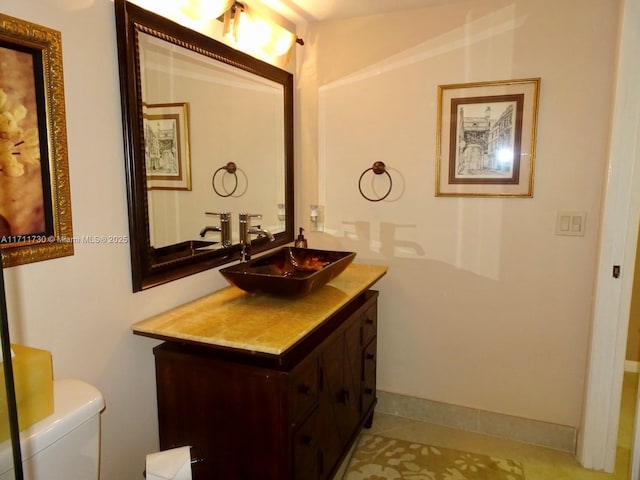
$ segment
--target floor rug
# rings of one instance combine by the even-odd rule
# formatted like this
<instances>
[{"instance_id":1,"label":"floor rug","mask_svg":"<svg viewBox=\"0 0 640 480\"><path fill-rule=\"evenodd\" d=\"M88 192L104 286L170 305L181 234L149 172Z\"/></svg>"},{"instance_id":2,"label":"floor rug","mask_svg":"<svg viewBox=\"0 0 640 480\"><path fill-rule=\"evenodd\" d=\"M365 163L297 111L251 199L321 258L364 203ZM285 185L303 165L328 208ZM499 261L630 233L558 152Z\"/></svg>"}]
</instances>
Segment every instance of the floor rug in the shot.
<instances>
[{"instance_id":1,"label":"floor rug","mask_svg":"<svg viewBox=\"0 0 640 480\"><path fill-rule=\"evenodd\" d=\"M524 480L524 472L521 464L512 460L503 459L472 453L388 438L378 435L362 434L342 480Z\"/></svg>"}]
</instances>

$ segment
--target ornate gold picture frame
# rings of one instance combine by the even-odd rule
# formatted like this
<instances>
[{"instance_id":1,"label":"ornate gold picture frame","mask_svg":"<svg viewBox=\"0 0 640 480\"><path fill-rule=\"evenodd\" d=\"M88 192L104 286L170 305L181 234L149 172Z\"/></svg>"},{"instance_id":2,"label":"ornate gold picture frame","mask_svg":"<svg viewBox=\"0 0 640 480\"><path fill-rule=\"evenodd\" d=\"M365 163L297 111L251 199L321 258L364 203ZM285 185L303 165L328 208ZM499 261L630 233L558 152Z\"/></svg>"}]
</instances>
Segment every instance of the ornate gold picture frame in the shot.
<instances>
[{"instance_id":1,"label":"ornate gold picture frame","mask_svg":"<svg viewBox=\"0 0 640 480\"><path fill-rule=\"evenodd\" d=\"M436 196L532 197L534 172L537 118L540 78L446 85L438 86L438 111L436 179Z\"/></svg>"},{"instance_id":2,"label":"ornate gold picture frame","mask_svg":"<svg viewBox=\"0 0 640 480\"><path fill-rule=\"evenodd\" d=\"M71 212L61 36L60 32L0 13L0 62L2 69L0 76L0 249L3 265L7 267L72 255L74 251Z\"/></svg>"}]
</instances>

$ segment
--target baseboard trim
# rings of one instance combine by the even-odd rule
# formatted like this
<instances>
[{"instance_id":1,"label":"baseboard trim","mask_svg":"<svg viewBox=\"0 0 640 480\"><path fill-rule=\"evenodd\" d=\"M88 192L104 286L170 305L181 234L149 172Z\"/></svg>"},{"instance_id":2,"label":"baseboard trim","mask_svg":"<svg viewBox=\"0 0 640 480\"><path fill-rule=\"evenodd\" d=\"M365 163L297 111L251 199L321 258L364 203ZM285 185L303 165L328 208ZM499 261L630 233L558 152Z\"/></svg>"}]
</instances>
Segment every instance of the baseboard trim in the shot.
<instances>
[{"instance_id":1,"label":"baseboard trim","mask_svg":"<svg viewBox=\"0 0 640 480\"><path fill-rule=\"evenodd\" d=\"M577 435L576 429L572 427L518 417L490 412L392 393L378 390L377 394L378 400L376 411L382 413L405 417L458 429L501 437L575 454Z\"/></svg>"}]
</instances>

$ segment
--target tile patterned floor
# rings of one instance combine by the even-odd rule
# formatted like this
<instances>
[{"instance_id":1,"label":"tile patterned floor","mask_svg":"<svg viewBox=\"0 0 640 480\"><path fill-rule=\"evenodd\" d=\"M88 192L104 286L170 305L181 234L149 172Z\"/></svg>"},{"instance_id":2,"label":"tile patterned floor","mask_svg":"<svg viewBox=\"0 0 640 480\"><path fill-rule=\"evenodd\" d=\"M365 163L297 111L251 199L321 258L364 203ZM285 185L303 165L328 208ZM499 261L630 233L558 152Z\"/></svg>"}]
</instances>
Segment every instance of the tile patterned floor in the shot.
<instances>
[{"instance_id":1,"label":"tile patterned floor","mask_svg":"<svg viewBox=\"0 0 640 480\"><path fill-rule=\"evenodd\" d=\"M391 415L375 414L371 433L378 433L388 437L446 447L516 460L523 464L526 480L627 480L629 463L636 394L638 386L638 374L626 373L623 394L616 472L612 474L587 470L581 467L573 455L544 448L495 437L458 430ZM341 472L336 478L342 478Z\"/></svg>"}]
</instances>

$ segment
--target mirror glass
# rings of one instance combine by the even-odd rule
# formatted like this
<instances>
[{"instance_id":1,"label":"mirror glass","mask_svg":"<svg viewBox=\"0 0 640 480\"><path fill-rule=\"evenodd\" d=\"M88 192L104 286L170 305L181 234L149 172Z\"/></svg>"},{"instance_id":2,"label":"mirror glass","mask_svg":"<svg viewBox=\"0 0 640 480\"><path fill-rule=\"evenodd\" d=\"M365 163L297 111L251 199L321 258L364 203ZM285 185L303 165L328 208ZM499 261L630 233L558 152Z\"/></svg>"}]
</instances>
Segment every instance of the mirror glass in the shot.
<instances>
[{"instance_id":1,"label":"mirror glass","mask_svg":"<svg viewBox=\"0 0 640 480\"><path fill-rule=\"evenodd\" d=\"M278 218L278 204L284 205L284 89L282 85L239 69L144 33L139 33L139 42L147 182L150 243L155 249L199 238L204 225L219 225L219 216L205 216L205 212L263 212L259 223L273 234L284 231L284 217ZM204 239L215 241L211 248L224 248L219 233L206 231ZM175 126L186 131L176 133L177 141L188 142L188 149L172 143ZM231 221L231 243L240 241L236 222ZM229 161L236 165L233 173L225 168Z\"/></svg>"},{"instance_id":2,"label":"mirror glass","mask_svg":"<svg viewBox=\"0 0 640 480\"><path fill-rule=\"evenodd\" d=\"M293 241L292 75L123 0L116 0L116 7L128 184L133 286L136 291L235 260L240 257L238 219L241 213L253 214L252 225L273 235L273 240L265 236L252 236L252 250L255 254Z\"/></svg>"}]
</instances>

